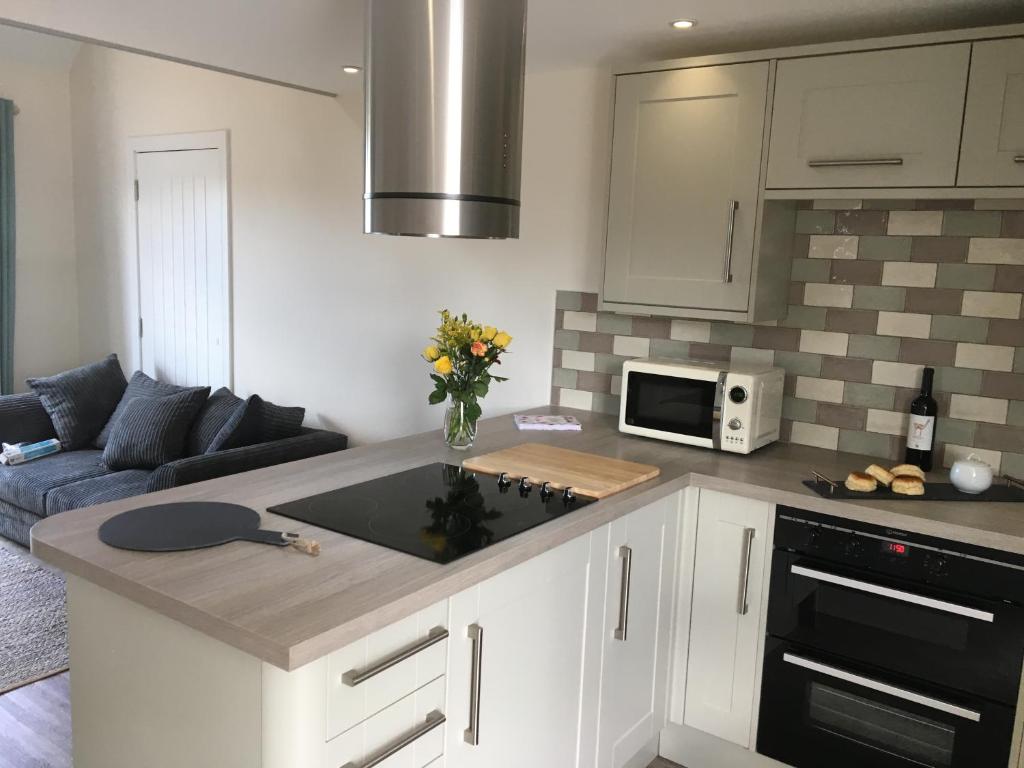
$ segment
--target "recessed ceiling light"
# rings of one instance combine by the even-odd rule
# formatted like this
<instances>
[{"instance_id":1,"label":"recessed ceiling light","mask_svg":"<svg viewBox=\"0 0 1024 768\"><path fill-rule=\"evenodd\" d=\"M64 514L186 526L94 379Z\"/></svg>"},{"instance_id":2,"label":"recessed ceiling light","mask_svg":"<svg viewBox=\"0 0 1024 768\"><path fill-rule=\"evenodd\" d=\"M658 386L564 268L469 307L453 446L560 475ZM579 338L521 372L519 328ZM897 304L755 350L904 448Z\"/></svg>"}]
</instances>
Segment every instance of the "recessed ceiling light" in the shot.
<instances>
[{"instance_id":1,"label":"recessed ceiling light","mask_svg":"<svg viewBox=\"0 0 1024 768\"><path fill-rule=\"evenodd\" d=\"M687 19L678 19L669 23L671 27L678 30L689 29L695 27L697 23L695 20Z\"/></svg>"},{"instance_id":2,"label":"recessed ceiling light","mask_svg":"<svg viewBox=\"0 0 1024 768\"><path fill-rule=\"evenodd\" d=\"M357 74L362 71L361 67L353 65L347 65L342 68L344 73L349 74Z\"/></svg>"}]
</instances>

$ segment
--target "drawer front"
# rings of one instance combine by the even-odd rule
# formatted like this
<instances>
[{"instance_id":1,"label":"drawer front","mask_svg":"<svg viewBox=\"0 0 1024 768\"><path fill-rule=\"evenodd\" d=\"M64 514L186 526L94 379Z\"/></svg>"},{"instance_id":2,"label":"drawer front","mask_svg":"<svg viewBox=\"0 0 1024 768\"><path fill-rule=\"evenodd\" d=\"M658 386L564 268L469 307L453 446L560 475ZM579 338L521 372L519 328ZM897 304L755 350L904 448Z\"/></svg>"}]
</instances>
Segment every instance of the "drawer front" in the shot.
<instances>
[{"instance_id":1,"label":"drawer front","mask_svg":"<svg viewBox=\"0 0 1024 768\"><path fill-rule=\"evenodd\" d=\"M448 625L448 601L442 601L331 654L328 660L328 739L346 731L444 674L447 654L447 640L436 641L439 629L446 629ZM409 657L372 674L396 655L408 651Z\"/></svg>"},{"instance_id":2,"label":"drawer front","mask_svg":"<svg viewBox=\"0 0 1024 768\"><path fill-rule=\"evenodd\" d=\"M772 188L825 188L954 186L955 181L970 51L970 43L955 44L785 60L778 64L770 143L767 187Z\"/></svg>"},{"instance_id":3,"label":"drawer front","mask_svg":"<svg viewBox=\"0 0 1024 768\"><path fill-rule=\"evenodd\" d=\"M445 679L441 677L405 697L327 743L328 768L422 768L440 765L440 758L443 752L445 724L442 719L445 708Z\"/></svg>"}]
</instances>

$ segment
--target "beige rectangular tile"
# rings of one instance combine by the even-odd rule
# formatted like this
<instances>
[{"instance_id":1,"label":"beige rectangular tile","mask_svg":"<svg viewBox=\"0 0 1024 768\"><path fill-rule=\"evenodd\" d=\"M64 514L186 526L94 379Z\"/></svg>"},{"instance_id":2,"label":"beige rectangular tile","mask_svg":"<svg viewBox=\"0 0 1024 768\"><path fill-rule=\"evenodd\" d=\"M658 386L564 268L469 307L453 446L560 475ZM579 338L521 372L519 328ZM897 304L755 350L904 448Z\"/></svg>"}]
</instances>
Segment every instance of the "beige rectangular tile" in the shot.
<instances>
[{"instance_id":1,"label":"beige rectangular tile","mask_svg":"<svg viewBox=\"0 0 1024 768\"><path fill-rule=\"evenodd\" d=\"M613 354L626 357L645 357L649 356L651 339L647 338L620 336L614 336Z\"/></svg>"},{"instance_id":2,"label":"beige rectangular tile","mask_svg":"<svg viewBox=\"0 0 1024 768\"><path fill-rule=\"evenodd\" d=\"M711 323L704 321L677 320L671 320L670 339L681 341L710 342Z\"/></svg>"},{"instance_id":3,"label":"beige rectangular tile","mask_svg":"<svg viewBox=\"0 0 1024 768\"><path fill-rule=\"evenodd\" d=\"M807 283L804 290L804 304L810 306L823 306L828 307L851 308L853 300L854 287L853 285Z\"/></svg>"},{"instance_id":4,"label":"beige rectangular tile","mask_svg":"<svg viewBox=\"0 0 1024 768\"><path fill-rule=\"evenodd\" d=\"M831 235L811 235L809 239L809 246L808 257L812 259L832 259L853 260L857 258L857 254L859 238L855 236Z\"/></svg>"},{"instance_id":5,"label":"beige rectangular tile","mask_svg":"<svg viewBox=\"0 0 1024 768\"><path fill-rule=\"evenodd\" d=\"M821 199L813 201L813 210L850 210L861 209L863 204L861 200L857 199Z\"/></svg>"},{"instance_id":6,"label":"beige rectangular tile","mask_svg":"<svg viewBox=\"0 0 1024 768\"><path fill-rule=\"evenodd\" d=\"M955 367L1008 372L1013 369L1015 351L1014 347L969 343L957 343L955 362Z\"/></svg>"},{"instance_id":7,"label":"beige rectangular tile","mask_svg":"<svg viewBox=\"0 0 1024 768\"><path fill-rule=\"evenodd\" d=\"M849 340L849 334L845 333L808 330L802 330L801 334L799 351L804 352L838 356L846 356Z\"/></svg>"},{"instance_id":8,"label":"beige rectangular tile","mask_svg":"<svg viewBox=\"0 0 1024 768\"><path fill-rule=\"evenodd\" d=\"M871 383L893 386L916 388L920 386L921 379L922 365L874 360L873 365Z\"/></svg>"},{"instance_id":9,"label":"beige rectangular tile","mask_svg":"<svg viewBox=\"0 0 1024 768\"><path fill-rule=\"evenodd\" d=\"M995 424L1006 424L1009 404L1007 400L958 394L952 394L950 402L950 417L970 421L982 421Z\"/></svg>"},{"instance_id":10,"label":"beige rectangular tile","mask_svg":"<svg viewBox=\"0 0 1024 768\"><path fill-rule=\"evenodd\" d=\"M943 455L942 464L946 468L951 467L954 462L958 460L964 459L973 454L979 459L993 468L994 472L999 472L1001 467L1002 453L995 451L952 444L947 444Z\"/></svg>"},{"instance_id":11,"label":"beige rectangular tile","mask_svg":"<svg viewBox=\"0 0 1024 768\"><path fill-rule=\"evenodd\" d=\"M793 422L790 441L794 443L831 450L837 450L838 446L839 432L838 428L803 422Z\"/></svg>"},{"instance_id":12,"label":"beige rectangular tile","mask_svg":"<svg viewBox=\"0 0 1024 768\"><path fill-rule=\"evenodd\" d=\"M597 324L597 313L570 311L566 311L564 314L563 326L565 330L569 330L591 332L596 332Z\"/></svg>"},{"instance_id":13,"label":"beige rectangular tile","mask_svg":"<svg viewBox=\"0 0 1024 768\"><path fill-rule=\"evenodd\" d=\"M593 399L594 393L586 391L567 389L561 389L559 393L559 400L558 404L562 406L587 410L593 410Z\"/></svg>"},{"instance_id":14,"label":"beige rectangular tile","mask_svg":"<svg viewBox=\"0 0 1024 768\"><path fill-rule=\"evenodd\" d=\"M869 409L867 417L866 431L899 436L907 434L909 416L905 413L885 410Z\"/></svg>"},{"instance_id":15,"label":"beige rectangular tile","mask_svg":"<svg viewBox=\"0 0 1024 768\"><path fill-rule=\"evenodd\" d=\"M940 236L942 229L942 211L890 211L887 233L889 235L929 236Z\"/></svg>"},{"instance_id":16,"label":"beige rectangular tile","mask_svg":"<svg viewBox=\"0 0 1024 768\"><path fill-rule=\"evenodd\" d=\"M571 350L562 350L562 368L583 371L595 371L595 353L591 352L582 352Z\"/></svg>"},{"instance_id":17,"label":"beige rectangular tile","mask_svg":"<svg viewBox=\"0 0 1024 768\"><path fill-rule=\"evenodd\" d=\"M923 339L927 339L930 334L932 316L923 314L898 312L879 311L877 331L878 335L886 336L909 337Z\"/></svg>"},{"instance_id":18,"label":"beige rectangular tile","mask_svg":"<svg viewBox=\"0 0 1024 768\"><path fill-rule=\"evenodd\" d=\"M797 376L795 394L799 398L835 403L843 403L845 382L839 380L825 379L802 376Z\"/></svg>"},{"instance_id":19,"label":"beige rectangular tile","mask_svg":"<svg viewBox=\"0 0 1024 768\"><path fill-rule=\"evenodd\" d=\"M919 287L930 288L935 286L937 270L937 263L903 262L886 262L883 267L882 285L887 286Z\"/></svg>"},{"instance_id":20,"label":"beige rectangular tile","mask_svg":"<svg viewBox=\"0 0 1024 768\"><path fill-rule=\"evenodd\" d=\"M973 317L983 317L1009 319L1018 319L1020 315L1022 294L1018 293L985 292L979 291L965 291L962 306L961 314Z\"/></svg>"},{"instance_id":21,"label":"beige rectangular tile","mask_svg":"<svg viewBox=\"0 0 1024 768\"><path fill-rule=\"evenodd\" d=\"M1012 238L978 237L971 239L968 254L968 263L1024 265L1024 239Z\"/></svg>"}]
</instances>

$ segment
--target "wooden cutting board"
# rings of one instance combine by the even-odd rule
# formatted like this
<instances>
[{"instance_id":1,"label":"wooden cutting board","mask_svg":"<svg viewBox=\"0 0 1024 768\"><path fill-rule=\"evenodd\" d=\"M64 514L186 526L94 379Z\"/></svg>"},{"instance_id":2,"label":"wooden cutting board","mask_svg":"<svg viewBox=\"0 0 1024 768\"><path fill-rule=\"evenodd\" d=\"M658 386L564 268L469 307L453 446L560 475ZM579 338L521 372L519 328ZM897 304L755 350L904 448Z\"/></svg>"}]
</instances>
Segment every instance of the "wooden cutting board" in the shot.
<instances>
[{"instance_id":1,"label":"wooden cutting board","mask_svg":"<svg viewBox=\"0 0 1024 768\"><path fill-rule=\"evenodd\" d=\"M534 485L549 481L553 489L560 490L570 486L578 494L600 499L651 479L660 474L660 469L655 466L625 461L588 453L556 447L540 443L524 443L514 447L467 459L462 463L465 468L472 471L495 475L506 472L514 481L526 476Z\"/></svg>"}]
</instances>

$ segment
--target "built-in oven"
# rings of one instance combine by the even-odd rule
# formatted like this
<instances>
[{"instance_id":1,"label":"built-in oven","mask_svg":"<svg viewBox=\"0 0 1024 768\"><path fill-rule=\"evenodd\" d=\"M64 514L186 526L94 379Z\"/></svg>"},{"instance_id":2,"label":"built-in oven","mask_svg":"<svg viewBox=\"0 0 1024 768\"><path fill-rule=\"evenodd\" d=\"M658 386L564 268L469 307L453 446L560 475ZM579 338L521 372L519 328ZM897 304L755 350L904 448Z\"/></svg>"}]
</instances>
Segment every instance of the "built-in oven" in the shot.
<instances>
[{"instance_id":1,"label":"built-in oven","mask_svg":"<svg viewBox=\"0 0 1024 768\"><path fill-rule=\"evenodd\" d=\"M914 766L1004 768L1009 757L1024 648L1024 558L890 529L779 507L775 534L757 751L798 768L864 766L899 768Z\"/></svg>"}]
</instances>

